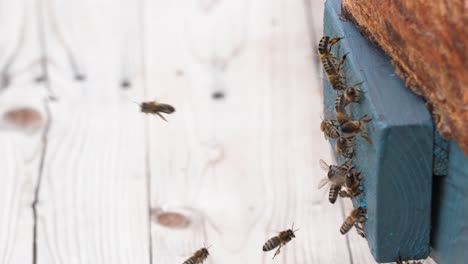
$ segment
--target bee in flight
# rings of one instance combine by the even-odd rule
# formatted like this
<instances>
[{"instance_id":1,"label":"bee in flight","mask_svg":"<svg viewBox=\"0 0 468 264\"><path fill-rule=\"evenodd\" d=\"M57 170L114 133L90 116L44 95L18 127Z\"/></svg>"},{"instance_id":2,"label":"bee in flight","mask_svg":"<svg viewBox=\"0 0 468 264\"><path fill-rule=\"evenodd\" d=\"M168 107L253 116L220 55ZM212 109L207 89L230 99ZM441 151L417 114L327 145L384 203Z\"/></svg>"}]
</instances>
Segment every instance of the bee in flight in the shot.
<instances>
[{"instance_id":1,"label":"bee in flight","mask_svg":"<svg viewBox=\"0 0 468 264\"><path fill-rule=\"evenodd\" d=\"M321 160L319 162L320 166L323 170L328 172L328 175L319 182L318 188L320 189L327 184L330 183L329 198L330 203L334 204L342 187L346 181L346 174L351 170L352 166L349 160L344 164L340 166L334 165L328 165L325 161Z\"/></svg>"},{"instance_id":2,"label":"bee in flight","mask_svg":"<svg viewBox=\"0 0 468 264\"><path fill-rule=\"evenodd\" d=\"M343 235L345 234L354 226L360 236L365 237L364 231L362 226L361 224L365 222L365 218L366 210L364 207L359 207L354 209L353 209L349 215L345 220L342 225L340 229L340 233Z\"/></svg>"},{"instance_id":3,"label":"bee in flight","mask_svg":"<svg viewBox=\"0 0 468 264\"><path fill-rule=\"evenodd\" d=\"M367 133L364 125L372 120L368 115L364 115L358 119L357 120L353 119L350 115L344 112L336 112L336 118L340 125L340 129L343 134L348 135L355 135L359 134L367 143L372 144L372 140L369 137Z\"/></svg>"},{"instance_id":4,"label":"bee in flight","mask_svg":"<svg viewBox=\"0 0 468 264\"><path fill-rule=\"evenodd\" d=\"M281 247L283 246L294 238L295 238L295 234L293 234L299 230L300 229L294 230L294 224L293 224L291 229L288 229L284 231L279 232L277 236L270 238L269 240L265 242L262 249L264 252L273 250L274 249L278 247L272 259L274 259L280 252Z\"/></svg>"},{"instance_id":5,"label":"bee in flight","mask_svg":"<svg viewBox=\"0 0 468 264\"><path fill-rule=\"evenodd\" d=\"M140 104L136 103L140 106L140 111L147 114L155 114L162 118L163 120L167 122L166 118L160 113L171 114L175 112L175 108L172 106L168 104L159 103L155 101L149 101L147 102L143 102Z\"/></svg>"},{"instance_id":6,"label":"bee in flight","mask_svg":"<svg viewBox=\"0 0 468 264\"><path fill-rule=\"evenodd\" d=\"M206 260L209 255L208 248L210 247L204 247L193 253L193 254L190 258L183 262L183 264L201 264Z\"/></svg>"}]
</instances>

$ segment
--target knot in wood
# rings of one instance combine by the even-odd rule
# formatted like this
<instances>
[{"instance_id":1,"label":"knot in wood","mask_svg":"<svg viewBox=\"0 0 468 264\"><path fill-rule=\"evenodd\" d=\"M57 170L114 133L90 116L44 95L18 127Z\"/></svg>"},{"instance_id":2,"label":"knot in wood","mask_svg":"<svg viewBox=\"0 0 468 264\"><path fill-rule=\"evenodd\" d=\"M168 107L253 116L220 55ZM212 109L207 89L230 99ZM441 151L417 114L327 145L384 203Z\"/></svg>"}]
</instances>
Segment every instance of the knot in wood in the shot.
<instances>
[{"instance_id":1,"label":"knot in wood","mask_svg":"<svg viewBox=\"0 0 468 264\"><path fill-rule=\"evenodd\" d=\"M13 109L6 112L3 117L3 120L10 125L16 128L23 129L36 129L41 125L42 121L42 117L38 110L28 107L21 107Z\"/></svg>"},{"instance_id":2,"label":"knot in wood","mask_svg":"<svg viewBox=\"0 0 468 264\"><path fill-rule=\"evenodd\" d=\"M152 221L158 224L169 228L180 229L184 229L188 227L191 223L190 219L186 216L183 214L178 212L164 211L160 209L154 209L152 212Z\"/></svg>"}]
</instances>

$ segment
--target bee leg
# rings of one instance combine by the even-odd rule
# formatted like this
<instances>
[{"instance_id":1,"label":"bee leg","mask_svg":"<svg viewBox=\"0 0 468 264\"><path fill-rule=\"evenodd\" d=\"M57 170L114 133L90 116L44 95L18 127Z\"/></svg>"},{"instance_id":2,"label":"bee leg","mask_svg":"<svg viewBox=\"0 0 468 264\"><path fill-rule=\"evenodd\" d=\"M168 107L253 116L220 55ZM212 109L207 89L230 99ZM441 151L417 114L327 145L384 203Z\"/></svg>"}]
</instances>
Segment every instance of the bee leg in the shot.
<instances>
[{"instance_id":1,"label":"bee leg","mask_svg":"<svg viewBox=\"0 0 468 264\"><path fill-rule=\"evenodd\" d=\"M280 252L280 248L281 250L282 245L280 244L274 255L272 259L274 259Z\"/></svg>"},{"instance_id":2,"label":"bee leg","mask_svg":"<svg viewBox=\"0 0 468 264\"><path fill-rule=\"evenodd\" d=\"M340 60L339 61L338 66L337 64L338 68L338 72L340 72L342 69L344 65L345 60L346 58L349 53L349 52L345 54L344 54Z\"/></svg>"},{"instance_id":3,"label":"bee leg","mask_svg":"<svg viewBox=\"0 0 468 264\"><path fill-rule=\"evenodd\" d=\"M339 196L343 198L347 197L351 198L351 196L347 191L343 190L342 189L339 193Z\"/></svg>"},{"instance_id":4,"label":"bee leg","mask_svg":"<svg viewBox=\"0 0 468 264\"><path fill-rule=\"evenodd\" d=\"M368 137L367 133L361 133L361 136L367 143L372 145L373 144L372 140Z\"/></svg>"},{"instance_id":5,"label":"bee leg","mask_svg":"<svg viewBox=\"0 0 468 264\"><path fill-rule=\"evenodd\" d=\"M361 226L357 221L354 225L359 236L360 235L361 237L365 237L365 234L362 226Z\"/></svg>"},{"instance_id":6,"label":"bee leg","mask_svg":"<svg viewBox=\"0 0 468 264\"><path fill-rule=\"evenodd\" d=\"M158 112L155 113L165 121L167 122L167 121L164 117L163 115Z\"/></svg>"}]
</instances>

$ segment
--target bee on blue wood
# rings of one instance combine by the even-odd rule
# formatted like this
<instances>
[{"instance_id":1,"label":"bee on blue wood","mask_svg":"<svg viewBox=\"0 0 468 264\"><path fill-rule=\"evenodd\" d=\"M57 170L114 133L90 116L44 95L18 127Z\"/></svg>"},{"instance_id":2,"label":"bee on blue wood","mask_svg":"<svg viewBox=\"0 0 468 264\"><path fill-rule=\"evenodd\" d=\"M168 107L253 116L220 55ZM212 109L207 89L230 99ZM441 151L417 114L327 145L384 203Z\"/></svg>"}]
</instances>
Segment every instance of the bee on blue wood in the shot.
<instances>
[{"instance_id":1,"label":"bee on blue wood","mask_svg":"<svg viewBox=\"0 0 468 264\"><path fill-rule=\"evenodd\" d=\"M337 139L340 135L337 121L331 120L322 120L320 127L321 131L324 133L325 139L331 138L332 139Z\"/></svg>"},{"instance_id":2,"label":"bee on blue wood","mask_svg":"<svg viewBox=\"0 0 468 264\"><path fill-rule=\"evenodd\" d=\"M351 86L347 86L343 94L343 96L345 100L345 105L346 105L353 102L357 103L361 100L362 96L362 90L356 86L358 86L363 83L361 82Z\"/></svg>"},{"instance_id":3,"label":"bee on blue wood","mask_svg":"<svg viewBox=\"0 0 468 264\"><path fill-rule=\"evenodd\" d=\"M367 133L364 125L372 120L368 115L364 115L358 119L354 119L348 114L344 112L336 112L336 117L340 127L341 132L345 135L360 135L367 143L372 144L372 140L369 137Z\"/></svg>"},{"instance_id":4,"label":"bee on blue wood","mask_svg":"<svg viewBox=\"0 0 468 264\"><path fill-rule=\"evenodd\" d=\"M324 68L326 75L327 73L327 78L331 86L335 90L344 90L346 87L343 81L346 78L340 74L344 63L348 53L344 54L341 59L334 56L331 51L332 47L343 38L342 37L332 38L328 36L323 36L320 41L318 48L318 52L320 56L320 60Z\"/></svg>"},{"instance_id":5,"label":"bee on blue wood","mask_svg":"<svg viewBox=\"0 0 468 264\"><path fill-rule=\"evenodd\" d=\"M150 101L148 102L143 102L140 104L136 103L140 106L140 111L147 114L155 114L162 118L163 120L167 122L166 118L160 113L171 114L175 112L175 108L169 104L159 103L155 101Z\"/></svg>"},{"instance_id":6,"label":"bee on blue wood","mask_svg":"<svg viewBox=\"0 0 468 264\"><path fill-rule=\"evenodd\" d=\"M407 260L409 259L402 260L401 256L397 257L399 258L397 262L395 263L400 264L422 264L422 262L421 261L413 260Z\"/></svg>"},{"instance_id":7,"label":"bee on blue wood","mask_svg":"<svg viewBox=\"0 0 468 264\"><path fill-rule=\"evenodd\" d=\"M354 136L349 136L347 137L343 136L339 136L337 140L336 141L335 147L335 151L340 155L348 159L352 158L354 154L354 145L353 140Z\"/></svg>"},{"instance_id":8,"label":"bee on blue wood","mask_svg":"<svg viewBox=\"0 0 468 264\"><path fill-rule=\"evenodd\" d=\"M340 166L334 165L329 165L321 159L319 163L321 168L327 172L327 177L323 178L319 183L318 188L320 189L329 183L330 185L329 195L329 199L330 203L334 204L337 198L342 187L346 181L346 177L347 173L351 170L352 166L350 161L348 161L344 164Z\"/></svg>"},{"instance_id":9,"label":"bee on blue wood","mask_svg":"<svg viewBox=\"0 0 468 264\"><path fill-rule=\"evenodd\" d=\"M183 264L200 264L202 263L208 258L209 254L208 247L204 247L194 252L194 253L190 258L183 262Z\"/></svg>"},{"instance_id":10,"label":"bee on blue wood","mask_svg":"<svg viewBox=\"0 0 468 264\"><path fill-rule=\"evenodd\" d=\"M346 177L345 184L346 190L341 190L339 194L341 198L342 197L346 197L353 198L357 196L362 193L362 192L360 188L361 180L361 176L360 178L361 173L356 171L353 167L347 174Z\"/></svg>"},{"instance_id":11,"label":"bee on blue wood","mask_svg":"<svg viewBox=\"0 0 468 264\"><path fill-rule=\"evenodd\" d=\"M365 237L364 231L362 225L365 221L366 208L362 207L358 207L358 208L353 209L343 223L340 229L340 233L343 235L347 233L353 226L357 229L356 230L360 236Z\"/></svg>"},{"instance_id":12,"label":"bee on blue wood","mask_svg":"<svg viewBox=\"0 0 468 264\"><path fill-rule=\"evenodd\" d=\"M278 247L272 259L274 259L280 252L281 247L283 246L294 238L295 238L295 234L293 234L299 230L299 229L294 230L294 224L293 224L291 229L288 229L284 231L279 232L277 236L271 238L267 241L263 245L262 249L264 252L273 250L274 249Z\"/></svg>"}]
</instances>

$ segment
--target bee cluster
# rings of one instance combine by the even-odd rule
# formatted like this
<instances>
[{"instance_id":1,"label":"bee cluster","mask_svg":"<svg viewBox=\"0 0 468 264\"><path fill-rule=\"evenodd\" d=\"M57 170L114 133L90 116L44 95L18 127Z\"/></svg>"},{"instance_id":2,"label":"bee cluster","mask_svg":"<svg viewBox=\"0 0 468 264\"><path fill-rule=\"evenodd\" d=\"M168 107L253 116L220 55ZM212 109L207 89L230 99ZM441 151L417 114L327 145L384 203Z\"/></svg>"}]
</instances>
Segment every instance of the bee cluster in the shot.
<instances>
[{"instance_id":1,"label":"bee cluster","mask_svg":"<svg viewBox=\"0 0 468 264\"><path fill-rule=\"evenodd\" d=\"M369 144L373 144L365 128L366 124L372 120L368 115L364 115L357 119L354 119L351 114L347 112L346 107L353 103L359 103L362 99L362 95L363 91L358 87L363 82L352 85L346 84L346 78L343 68L348 52L341 57L335 56L332 51L332 47L342 39L342 37L332 38L328 36L323 36L319 42L318 51L323 66L329 83L331 87L336 93L334 108L334 113L335 119L323 119L320 125L320 129L324 134L326 139L330 139L335 141L335 149L336 153L343 157L345 161L342 165L329 165L321 159L320 164L321 168L327 171L327 176L319 182L319 189L328 184L329 186L329 199L330 203L334 204L339 196L343 198L347 197L353 199L362 194L361 179L362 181L361 173L354 168L353 161L355 154L355 140L357 135ZM340 233L344 235L354 226L357 232L360 236L365 237L363 225L365 222L366 208L361 206L352 210L345 220L340 229Z\"/></svg>"}]
</instances>

